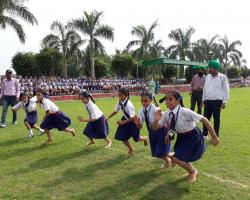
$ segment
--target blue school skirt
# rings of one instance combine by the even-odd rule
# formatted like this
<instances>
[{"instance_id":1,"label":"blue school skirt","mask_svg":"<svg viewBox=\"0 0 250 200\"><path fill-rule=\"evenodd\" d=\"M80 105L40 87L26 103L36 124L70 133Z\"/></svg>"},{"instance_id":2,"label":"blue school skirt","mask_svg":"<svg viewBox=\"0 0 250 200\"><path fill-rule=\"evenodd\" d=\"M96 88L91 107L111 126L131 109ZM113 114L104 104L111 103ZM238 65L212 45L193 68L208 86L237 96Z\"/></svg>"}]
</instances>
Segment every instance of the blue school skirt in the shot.
<instances>
[{"instance_id":1,"label":"blue school skirt","mask_svg":"<svg viewBox=\"0 0 250 200\"><path fill-rule=\"evenodd\" d=\"M30 126L32 129L33 127L37 122L38 117L37 116L37 111L32 111L34 112L28 112L26 115L26 119L25 117L24 122L27 122Z\"/></svg>"},{"instance_id":2,"label":"blue school skirt","mask_svg":"<svg viewBox=\"0 0 250 200\"><path fill-rule=\"evenodd\" d=\"M174 149L175 152L174 157L182 161L189 162L193 162L199 160L202 156L205 150L205 145L202 133L200 129L198 128L196 128L190 132L182 134L177 134L177 140L175 144Z\"/></svg>"},{"instance_id":3,"label":"blue school skirt","mask_svg":"<svg viewBox=\"0 0 250 200\"><path fill-rule=\"evenodd\" d=\"M43 121L40 126L43 129L47 129L52 130L50 129L56 128L60 131L62 131L68 127L69 125L70 127L71 122L70 118L60 111L55 113L54 113L47 116Z\"/></svg>"},{"instance_id":4,"label":"blue school skirt","mask_svg":"<svg viewBox=\"0 0 250 200\"><path fill-rule=\"evenodd\" d=\"M139 130L136 126L136 124L132 121L128 123L120 126L119 125L116 131L115 138L116 140L125 141L129 140L132 137L135 142L138 142L140 138L140 134ZM127 119L124 117L121 118L122 121Z\"/></svg>"},{"instance_id":5,"label":"blue school skirt","mask_svg":"<svg viewBox=\"0 0 250 200\"><path fill-rule=\"evenodd\" d=\"M109 133L109 127L107 121L106 121L104 116L100 117L100 118L93 122L88 122L86 127L83 132L83 134L87 136L88 138L103 139L107 138L107 137Z\"/></svg>"},{"instance_id":6,"label":"blue school skirt","mask_svg":"<svg viewBox=\"0 0 250 200\"><path fill-rule=\"evenodd\" d=\"M151 130L149 133L149 139L151 151L152 157L162 158L164 156L168 155L170 151L171 147L171 144L165 144L165 138L167 131L165 127L162 128L155 132Z\"/></svg>"}]
</instances>

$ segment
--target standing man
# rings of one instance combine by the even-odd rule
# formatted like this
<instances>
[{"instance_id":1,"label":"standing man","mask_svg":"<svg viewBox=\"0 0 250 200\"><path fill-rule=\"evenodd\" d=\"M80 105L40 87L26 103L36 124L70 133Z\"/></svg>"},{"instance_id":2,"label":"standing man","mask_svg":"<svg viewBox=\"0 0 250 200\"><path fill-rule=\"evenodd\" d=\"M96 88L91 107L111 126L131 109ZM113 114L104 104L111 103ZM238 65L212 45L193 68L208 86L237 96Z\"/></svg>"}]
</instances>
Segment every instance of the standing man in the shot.
<instances>
[{"instance_id":1,"label":"standing man","mask_svg":"<svg viewBox=\"0 0 250 200\"><path fill-rule=\"evenodd\" d=\"M198 114L200 114L201 116L202 110L202 102L203 90L206 78L204 74L204 71L201 67L198 72L198 74L194 75L190 86L191 105L191 110L194 111L196 103L197 103L198 110Z\"/></svg>"},{"instance_id":2,"label":"standing man","mask_svg":"<svg viewBox=\"0 0 250 200\"><path fill-rule=\"evenodd\" d=\"M1 91L0 98L2 101L2 108L3 106L1 122L0 128L5 128L6 126L6 119L7 111L10 104L13 107L17 102L19 98L20 94L20 85L18 80L12 77L12 70L7 70L6 73L6 78L2 80L1 87ZM15 111L13 111L13 121L12 119L13 124L16 124L17 122L17 116Z\"/></svg>"},{"instance_id":3,"label":"standing man","mask_svg":"<svg viewBox=\"0 0 250 200\"><path fill-rule=\"evenodd\" d=\"M224 109L226 105L227 101L229 97L229 85L227 77L223 74L218 71L221 67L221 66L220 62L216 60L211 60L208 64L209 74L206 78L203 92L204 114L205 117L209 120L210 120L212 115L213 115L214 121L214 128L217 135L219 138L220 120L220 115L221 109ZM207 139L208 135L208 131L203 125L203 134L205 139Z\"/></svg>"}]
</instances>

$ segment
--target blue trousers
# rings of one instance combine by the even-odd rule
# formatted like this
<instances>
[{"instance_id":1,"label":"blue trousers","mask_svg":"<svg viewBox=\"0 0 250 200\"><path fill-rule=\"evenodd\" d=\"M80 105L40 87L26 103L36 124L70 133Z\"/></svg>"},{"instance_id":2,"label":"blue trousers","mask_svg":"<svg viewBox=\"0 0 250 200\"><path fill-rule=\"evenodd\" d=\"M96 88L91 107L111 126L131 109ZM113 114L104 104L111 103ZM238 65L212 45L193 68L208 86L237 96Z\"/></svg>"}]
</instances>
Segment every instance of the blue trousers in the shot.
<instances>
[{"instance_id":1,"label":"blue trousers","mask_svg":"<svg viewBox=\"0 0 250 200\"><path fill-rule=\"evenodd\" d=\"M204 117L206 117L209 121L211 118L213 114L214 122L214 128L217 135L218 136L219 136L220 122L220 114L221 110L220 109L222 104L222 100L206 100L204 103ZM204 125L203 127L203 135L206 136L208 135L208 131Z\"/></svg>"},{"instance_id":2,"label":"blue trousers","mask_svg":"<svg viewBox=\"0 0 250 200\"><path fill-rule=\"evenodd\" d=\"M3 96L2 101L2 106L3 108L2 113L1 124L5 124L6 120L7 111L10 104L13 107L16 103L16 96ZM14 123L17 119L17 115L15 111L13 111L13 118L12 122Z\"/></svg>"}]
</instances>

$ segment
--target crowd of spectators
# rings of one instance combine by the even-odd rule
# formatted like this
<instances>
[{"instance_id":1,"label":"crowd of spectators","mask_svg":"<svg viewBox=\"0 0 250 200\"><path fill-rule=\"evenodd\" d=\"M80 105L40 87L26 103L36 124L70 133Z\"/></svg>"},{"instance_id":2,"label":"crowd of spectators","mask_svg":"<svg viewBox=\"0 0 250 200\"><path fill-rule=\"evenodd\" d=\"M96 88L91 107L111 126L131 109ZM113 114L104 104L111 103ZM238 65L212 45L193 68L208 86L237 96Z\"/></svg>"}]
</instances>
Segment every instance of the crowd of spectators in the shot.
<instances>
[{"instance_id":1,"label":"crowd of spectators","mask_svg":"<svg viewBox=\"0 0 250 200\"><path fill-rule=\"evenodd\" d=\"M59 77L39 77L41 78L33 77L18 77L21 87L21 92L26 92L34 95L35 89L40 88L45 89L50 96L71 95L75 95L84 89L96 93L101 92L106 93L115 92L120 87L127 87L131 91L140 91L146 89L146 84L144 80L126 79L112 78L107 78L93 79L84 77L74 78L69 78L67 79Z\"/></svg>"}]
</instances>

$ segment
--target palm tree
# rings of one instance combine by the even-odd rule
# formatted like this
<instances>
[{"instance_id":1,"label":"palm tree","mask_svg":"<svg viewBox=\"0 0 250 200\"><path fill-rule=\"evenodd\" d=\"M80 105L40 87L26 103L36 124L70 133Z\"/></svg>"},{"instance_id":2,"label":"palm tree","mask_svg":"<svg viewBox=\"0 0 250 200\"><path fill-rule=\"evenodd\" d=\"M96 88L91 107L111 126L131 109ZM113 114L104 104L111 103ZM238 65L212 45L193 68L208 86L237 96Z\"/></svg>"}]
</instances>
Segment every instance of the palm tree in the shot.
<instances>
[{"instance_id":1,"label":"palm tree","mask_svg":"<svg viewBox=\"0 0 250 200\"><path fill-rule=\"evenodd\" d=\"M212 59L216 59L220 56L218 54L217 56L218 50L218 46L216 42L219 36L217 35L215 35L209 40L203 38L198 40L197 42L192 44L193 51L194 55L194 60L201 62L207 62Z\"/></svg>"},{"instance_id":2,"label":"palm tree","mask_svg":"<svg viewBox=\"0 0 250 200\"><path fill-rule=\"evenodd\" d=\"M152 59L156 59L162 57L165 51L165 49L162 44L162 40L157 40L156 42L151 44L149 48L149 57Z\"/></svg>"},{"instance_id":3,"label":"palm tree","mask_svg":"<svg viewBox=\"0 0 250 200\"><path fill-rule=\"evenodd\" d=\"M103 12L92 11L91 13L86 13L88 12L84 11L83 15L84 16L78 19L73 19L68 25L68 27L70 27L74 29L79 31L85 35L88 36L88 44L87 49L89 56L90 60L91 74L92 78L95 78L94 55L94 52L97 51L104 53L105 49L99 38L101 38L113 41L114 37L114 31L112 27L108 25L104 24L101 24L101 17L103 16Z\"/></svg>"},{"instance_id":4,"label":"palm tree","mask_svg":"<svg viewBox=\"0 0 250 200\"><path fill-rule=\"evenodd\" d=\"M242 44L240 40L232 41L234 42L230 43L227 37L228 36L224 36L224 38L221 38L220 41L219 47L221 55L221 61L225 69L225 74L227 74L227 71L229 63L234 63L232 64L240 66L241 64L241 60L242 54L237 48L237 46L239 46Z\"/></svg>"},{"instance_id":5,"label":"palm tree","mask_svg":"<svg viewBox=\"0 0 250 200\"><path fill-rule=\"evenodd\" d=\"M129 51L133 46L138 46L138 48L133 51L133 55L137 58L142 60L146 60L150 58L149 53L150 47L152 51L152 45L154 41L154 31L155 29L158 25L157 20L147 29L144 25L140 25L133 27L132 28L131 34L136 36L139 38L136 40L130 41L127 46L127 50ZM158 44L155 45L160 45L161 41L158 41Z\"/></svg>"},{"instance_id":6,"label":"palm tree","mask_svg":"<svg viewBox=\"0 0 250 200\"><path fill-rule=\"evenodd\" d=\"M68 28L60 22L58 21L54 21L49 28L57 34L50 34L45 37L41 42L43 47L52 48L54 48L62 52L63 58L64 67L63 69L64 73L64 77L68 78L67 77L67 65L68 67L67 59L74 51L76 49L81 45L83 44L84 40L82 40L80 36L74 31L66 29Z\"/></svg>"},{"instance_id":7,"label":"palm tree","mask_svg":"<svg viewBox=\"0 0 250 200\"><path fill-rule=\"evenodd\" d=\"M37 20L33 14L24 6L24 2L27 0L1 0L0 3L0 29L4 29L8 26L12 27L17 34L21 43L24 43L25 41L26 36L22 26L15 17L17 17L32 25L38 24Z\"/></svg>"},{"instance_id":8,"label":"palm tree","mask_svg":"<svg viewBox=\"0 0 250 200\"><path fill-rule=\"evenodd\" d=\"M168 55L172 58L178 58L182 60L186 60L188 58L189 60L193 60L194 58L194 57L191 46L191 38L195 31L195 29L191 27L190 27L186 30L184 30L179 28L175 30L173 30L169 33L168 37L176 42L176 44L172 45L171 46L167 48L166 53ZM180 66L180 75L178 76L183 77L184 75L184 66Z\"/></svg>"}]
</instances>

